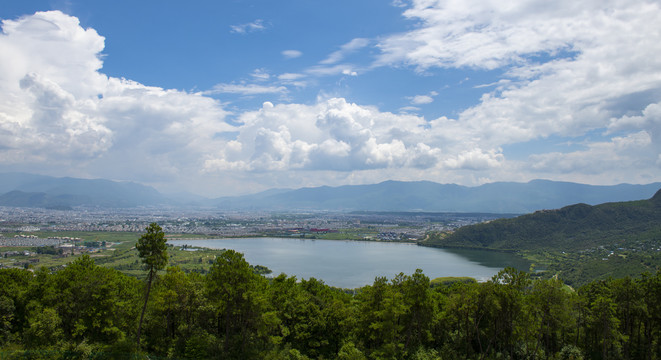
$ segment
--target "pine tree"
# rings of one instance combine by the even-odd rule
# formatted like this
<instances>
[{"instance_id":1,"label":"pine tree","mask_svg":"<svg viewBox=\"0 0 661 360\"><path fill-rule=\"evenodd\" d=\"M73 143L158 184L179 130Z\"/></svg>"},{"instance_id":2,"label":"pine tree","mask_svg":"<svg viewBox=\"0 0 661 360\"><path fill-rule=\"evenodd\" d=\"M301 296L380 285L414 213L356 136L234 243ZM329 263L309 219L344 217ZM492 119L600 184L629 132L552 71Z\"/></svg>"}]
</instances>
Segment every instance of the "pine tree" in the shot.
<instances>
[{"instance_id":1,"label":"pine tree","mask_svg":"<svg viewBox=\"0 0 661 360\"><path fill-rule=\"evenodd\" d=\"M142 325L152 283L158 271L164 268L167 264L168 259L167 254L167 248L165 235L160 226L155 223L151 223L146 229L146 233L142 235L136 244L136 248L142 261L145 265L148 272L146 293L143 308L141 313L137 336L137 342L138 350L140 347L140 341Z\"/></svg>"}]
</instances>

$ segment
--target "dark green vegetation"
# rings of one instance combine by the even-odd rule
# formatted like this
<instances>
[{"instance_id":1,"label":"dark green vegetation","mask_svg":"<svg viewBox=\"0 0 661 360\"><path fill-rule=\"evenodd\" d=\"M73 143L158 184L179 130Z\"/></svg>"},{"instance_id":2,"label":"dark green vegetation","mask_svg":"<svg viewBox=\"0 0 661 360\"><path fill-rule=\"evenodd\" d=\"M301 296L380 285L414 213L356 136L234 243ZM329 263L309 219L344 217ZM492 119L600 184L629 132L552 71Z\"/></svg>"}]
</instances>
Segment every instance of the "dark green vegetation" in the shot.
<instances>
[{"instance_id":1,"label":"dark green vegetation","mask_svg":"<svg viewBox=\"0 0 661 360\"><path fill-rule=\"evenodd\" d=\"M649 200L603 204L595 206L580 204L565 207L558 210L545 210L511 219L501 219L476 225L463 227L451 234L434 233L422 245L445 247L459 247L508 251L517 251L542 267L551 275L559 274L563 280L572 285L580 285L592 280L613 277L633 276L647 271L654 272L661 267L661 190Z\"/></svg>"},{"instance_id":2,"label":"dark green vegetation","mask_svg":"<svg viewBox=\"0 0 661 360\"><path fill-rule=\"evenodd\" d=\"M218 257L206 275L170 267L156 278L144 317L141 352L137 350L136 337L146 282L96 264L86 255L58 271L52 272L43 268L35 273L20 269L0 269L0 354L3 359L46 358L89 359L152 358L208 359L483 359L487 358L622 359L659 359L661 353L661 272L636 279L627 278L592 282L574 292L557 279L531 280L528 274L509 268L502 271L487 283L461 282L431 287L429 279L419 271L411 275L400 274L391 280L376 278L373 284L350 292L332 288L315 279L298 281L283 274L270 280L255 274L241 254L228 250Z\"/></svg>"},{"instance_id":3,"label":"dark green vegetation","mask_svg":"<svg viewBox=\"0 0 661 360\"><path fill-rule=\"evenodd\" d=\"M136 245L136 247L148 273L147 276L147 287L145 295L145 299L140 318L137 335L137 348L140 349L141 333L142 325L153 281L158 271L163 269L168 263L166 239L161 227L157 223L152 223L146 228L146 233L141 236Z\"/></svg>"},{"instance_id":4,"label":"dark green vegetation","mask_svg":"<svg viewBox=\"0 0 661 360\"><path fill-rule=\"evenodd\" d=\"M430 285L431 287L446 286L450 286L456 283L464 283L468 284L471 283L475 283L477 282L474 278L470 277L440 277L431 280Z\"/></svg>"},{"instance_id":5,"label":"dark green vegetation","mask_svg":"<svg viewBox=\"0 0 661 360\"><path fill-rule=\"evenodd\" d=\"M503 219L461 228L449 236L435 240L432 244L443 245L461 245L466 247L489 248L508 250L552 249L579 250L611 243L617 243L633 234L638 239L653 239L661 233L661 190L650 200L616 203L609 203L593 206L582 204L571 205L557 210L545 210L511 219Z\"/></svg>"}]
</instances>

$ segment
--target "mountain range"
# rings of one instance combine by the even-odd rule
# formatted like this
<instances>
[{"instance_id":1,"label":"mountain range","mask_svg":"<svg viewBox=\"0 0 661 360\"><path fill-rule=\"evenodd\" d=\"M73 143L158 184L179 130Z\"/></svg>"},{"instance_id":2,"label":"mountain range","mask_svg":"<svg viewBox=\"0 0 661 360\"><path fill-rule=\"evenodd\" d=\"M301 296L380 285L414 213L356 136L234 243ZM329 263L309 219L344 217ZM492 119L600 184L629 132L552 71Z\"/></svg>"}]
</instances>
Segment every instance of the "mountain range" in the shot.
<instances>
[{"instance_id":1,"label":"mountain range","mask_svg":"<svg viewBox=\"0 0 661 360\"><path fill-rule=\"evenodd\" d=\"M77 206L88 206L108 208L127 208L140 206L157 205L172 202L152 187L132 182L121 182L102 179L84 179L65 177L59 178L47 176L21 173L6 173L0 175L0 205L16 207L39 207L44 208L67 209Z\"/></svg>"},{"instance_id":2,"label":"mountain range","mask_svg":"<svg viewBox=\"0 0 661 360\"><path fill-rule=\"evenodd\" d=\"M326 186L295 189L274 189L251 195L217 198L213 199L187 195L167 196L148 186L132 182L123 182L101 179L58 178L48 176L20 173L0 173L0 206L58 208L66 209L81 206L120 208L163 206L185 206L208 207L224 210L287 211L299 210L320 211L396 211L453 212L527 213L542 209L553 209L576 203L597 204L608 202L637 200L649 198L661 187L661 183L641 185L623 184L608 186L600 186L543 180L534 180L526 183L508 182L496 182L474 187L421 181L410 182L390 181L368 185L350 185L335 187Z\"/></svg>"},{"instance_id":3,"label":"mountain range","mask_svg":"<svg viewBox=\"0 0 661 360\"><path fill-rule=\"evenodd\" d=\"M409 182L389 181L371 185L351 185L335 187L324 186L320 187L273 191L245 196L215 199L215 205L224 209L263 210L278 210L295 209L349 211L361 210L374 211L470 212L507 213L526 213L544 209L553 209L576 203L597 204L608 202L636 200L649 198L661 187L661 183L642 185L623 184L610 186L599 186L543 180L534 180L526 183L506 182L496 182L474 187L469 187L452 184L442 184L426 181Z\"/></svg>"}]
</instances>

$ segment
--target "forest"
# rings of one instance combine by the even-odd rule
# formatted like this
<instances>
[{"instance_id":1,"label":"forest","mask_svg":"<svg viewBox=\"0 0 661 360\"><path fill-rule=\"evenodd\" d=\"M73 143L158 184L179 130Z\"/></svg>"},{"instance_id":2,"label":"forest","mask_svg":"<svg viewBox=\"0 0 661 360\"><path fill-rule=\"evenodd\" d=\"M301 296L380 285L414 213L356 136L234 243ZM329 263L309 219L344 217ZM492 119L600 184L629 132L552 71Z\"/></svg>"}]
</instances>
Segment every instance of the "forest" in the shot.
<instances>
[{"instance_id":1,"label":"forest","mask_svg":"<svg viewBox=\"0 0 661 360\"><path fill-rule=\"evenodd\" d=\"M298 279L284 274L271 278L256 274L240 253L228 249L218 257L207 274L184 271L178 267L169 267L155 275L144 313L144 320L139 324L148 282L96 264L90 256L82 256L59 271L11 269L0 269L0 358L5 359L147 359L538 359L660 359L661 352L661 272L637 277L595 281L573 290L557 278L532 280L528 274L508 267L488 281L481 283L460 281L430 284L430 279L419 270L409 275L401 274L390 280L378 276L371 285L353 290L333 288L316 279Z\"/></svg>"},{"instance_id":2,"label":"forest","mask_svg":"<svg viewBox=\"0 0 661 360\"><path fill-rule=\"evenodd\" d=\"M656 243L661 233L661 189L651 199L625 202L608 203L592 206L585 204L576 204L553 210L543 210L513 218L505 218L474 225L461 227L447 237L432 237L425 244L429 246L442 246L465 247L505 250L527 250L536 249L574 251L612 244L632 247L639 244Z\"/></svg>"},{"instance_id":3,"label":"forest","mask_svg":"<svg viewBox=\"0 0 661 360\"><path fill-rule=\"evenodd\" d=\"M462 227L451 233L432 232L419 244L429 246L482 249L500 251L511 251L529 259L545 271L532 274L538 276L547 277L559 274L566 284L579 287L597 279L620 278L627 276L635 277L644 272L654 273L661 268L661 249L659 241L661 234L661 190L648 200L608 203L592 206L584 204L577 204L554 210L543 210L513 218L505 218Z\"/></svg>"}]
</instances>

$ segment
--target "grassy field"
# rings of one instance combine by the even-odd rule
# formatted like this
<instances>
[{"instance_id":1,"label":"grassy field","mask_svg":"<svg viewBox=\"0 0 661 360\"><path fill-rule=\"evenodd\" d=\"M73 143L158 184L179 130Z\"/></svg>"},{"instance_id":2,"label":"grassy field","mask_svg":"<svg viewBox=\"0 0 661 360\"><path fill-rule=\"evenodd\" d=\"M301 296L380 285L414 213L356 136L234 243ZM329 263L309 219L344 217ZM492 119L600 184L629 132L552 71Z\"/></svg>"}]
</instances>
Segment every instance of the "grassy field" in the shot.
<instances>
[{"instance_id":1,"label":"grassy field","mask_svg":"<svg viewBox=\"0 0 661 360\"><path fill-rule=\"evenodd\" d=\"M315 235L316 239L335 240L364 240L368 238L374 238L378 233L377 231L373 231L365 229L342 229L337 232L321 233Z\"/></svg>"},{"instance_id":2,"label":"grassy field","mask_svg":"<svg viewBox=\"0 0 661 360\"><path fill-rule=\"evenodd\" d=\"M112 232L36 232L31 234L43 239L53 236L79 238L84 242L106 242L106 248L91 248L84 252L76 250L71 254L71 249L66 249L63 254L35 254L37 248L32 246L20 247L15 246L9 247L0 247L0 253L16 251L21 253L0 257L0 267L56 268L67 264L84 255L88 255L93 258L98 265L114 268L129 275L141 278L146 275L135 245L141 233ZM179 266L185 271L191 271L203 273L207 272L215 260L225 250L199 249L184 249L178 246L169 246L168 251L169 261L168 266ZM203 238L203 236L197 236L173 234L166 234L166 238L173 240L184 238ZM258 273L269 273L268 269L256 266ZM4 234L5 237L13 237L14 234ZM26 251L30 252L29 257L22 254Z\"/></svg>"},{"instance_id":3,"label":"grassy field","mask_svg":"<svg viewBox=\"0 0 661 360\"><path fill-rule=\"evenodd\" d=\"M217 256L221 255L223 250L202 249L186 250L181 247L170 246L168 249L168 255L169 259L168 266L178 266L187 272L195 272L206 273L214 262ZM141 278L145 276L146 274L141 261L135 248L131 248L124 250L118 250L104 256L95 258L96 263L103 266L114 268L127 274Z\"/></svg>"}]
</instances>

